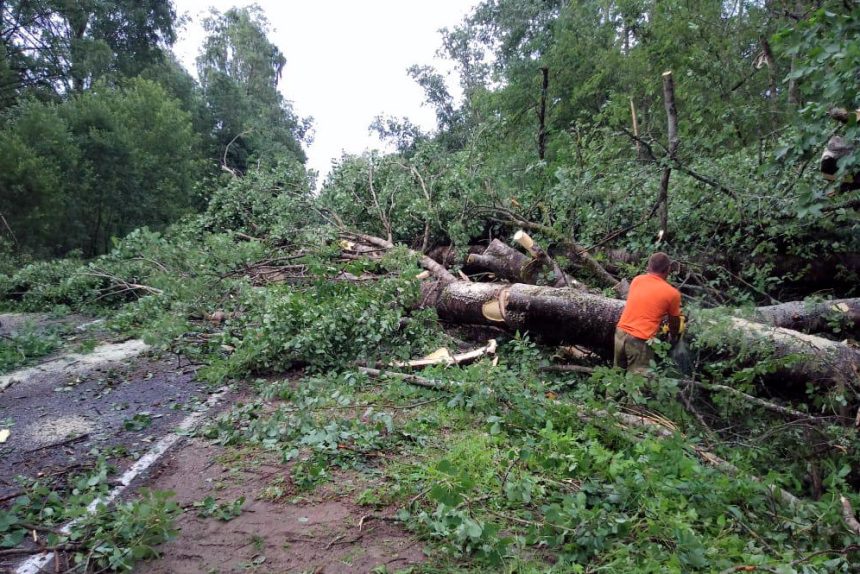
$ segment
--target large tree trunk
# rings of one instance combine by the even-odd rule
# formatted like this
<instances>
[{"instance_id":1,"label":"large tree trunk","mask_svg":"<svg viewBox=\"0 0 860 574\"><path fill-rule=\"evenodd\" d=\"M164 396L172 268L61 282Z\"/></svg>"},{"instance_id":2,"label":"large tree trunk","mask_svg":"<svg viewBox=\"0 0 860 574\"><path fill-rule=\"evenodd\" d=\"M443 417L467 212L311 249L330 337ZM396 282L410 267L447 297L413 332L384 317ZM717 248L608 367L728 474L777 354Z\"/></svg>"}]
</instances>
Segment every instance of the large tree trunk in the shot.
<instances>
[{"instance_id":1,"label":"large tree trunk","mask_svg":"<svg viewBox=\"0 0 860 574\"><path fill-rule=\"evenodd\" d=\"M608 356L612 348L615 328L625 302L576 289L545 287L521 284L502 285L498 284L434 281L424 285L424 306L435 307L441 319L457 323L494 325L514 332L529 333L549 342L586 345ZM785 359L800 357L798 361L788 361L778 368L778 372L795 380L818 382L828 381L844 384L856 379L860 364L860 351L845 344L783 328L770 326L730 316L726 310L711 310L700 314L688 329L689 337L697 337L703 347L723 347L743 353L752 361L771 357Z\"/></svg>"},{"instance_id":2,"label":"large tree trunk","mask_svg":"<svg viewBox=\"0 0 860 574\"><path fill-rule=\"evenodd\" d=\"M813 303L797 301L776 305L759 307L755 309L755 319L769 325L811 333L831 331L831 327L834 323L844 330L851 332L860 327L860 298L852 298L817 302Z\"/></svg>"}]
</instances>

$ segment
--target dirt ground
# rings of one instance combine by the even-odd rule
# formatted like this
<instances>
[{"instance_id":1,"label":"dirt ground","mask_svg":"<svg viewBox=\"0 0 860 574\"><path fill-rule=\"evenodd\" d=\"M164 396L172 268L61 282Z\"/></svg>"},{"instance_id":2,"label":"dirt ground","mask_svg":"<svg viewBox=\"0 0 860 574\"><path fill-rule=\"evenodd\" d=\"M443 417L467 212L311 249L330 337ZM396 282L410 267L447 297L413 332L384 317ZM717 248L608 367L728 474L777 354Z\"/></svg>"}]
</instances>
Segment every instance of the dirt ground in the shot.
<instances>
[{"instance_id":1,"label":"dirt ground","mask_svg":"<svg viewBox=\"0 0 860 574\"><path fill-rule=\"evenodd\" d=\"M335 480L309 494L298 493L291 487L288 466L261 453L214 445L202 439L183 438L122 495L130 499L138 488L173 491L185 511L178 520L179 537L163 546L161 559L139 564L135 572L165 574L199 573L224 574L233 572L296 573L396 572L424 560L423 546L392 518L391 510L362 507L353 501L369 484L361 475L335 472ZM195 380L195 368L178 366L175 358L163 358L146 353L103 355L105 361L82 361L67 352L45 358L33 367L16 371L14 383L0 392L0 427L12 430L9 440L0 446L0 501L19 491L15 476L48 477L85 471L93 462L95 448L122 472L204 402L212 390ZM229 521L199 516L194 504L210 496L223 503L245 497L242 514ZM49 325L51 320L40 316L2 316L6 334L23 325ZM207 416L212 417L238 399L231 393ZM67 319L74 339L77 327L90 321L84 316ZM14 572L14 562L0 563L0 572ZM109 344L107 333L98 334L102 343Z\"/></svg>"},{"instance_id":2,"label":"dirt ground","mask_svg":"<svg viewBox=\"0 0 860 574\"><path fill-rule=\"evenodd\" d=\"M335 478L330 486L303 497L290 490L287 465L265 460L264 455L225 449L194 438L164 458L147 486L154 489L174 491L179 505L188 506L209 496L223 502L231 502L244 495L246 501L241 514L227 522L211 517L199 517L193 508L185 512L178 521L180 536L162 547L163 558L140 564L134 572L149 574L224 574L238 572L280 573L351 573L370 572L379 567L395 572L423 561L422 545L390 517L390 513L356 505L352 500L365 485L360 477L345 473ZM275 501L260 497L271 484L283 484L287 491Z\"/></svg>"}]
</instances>

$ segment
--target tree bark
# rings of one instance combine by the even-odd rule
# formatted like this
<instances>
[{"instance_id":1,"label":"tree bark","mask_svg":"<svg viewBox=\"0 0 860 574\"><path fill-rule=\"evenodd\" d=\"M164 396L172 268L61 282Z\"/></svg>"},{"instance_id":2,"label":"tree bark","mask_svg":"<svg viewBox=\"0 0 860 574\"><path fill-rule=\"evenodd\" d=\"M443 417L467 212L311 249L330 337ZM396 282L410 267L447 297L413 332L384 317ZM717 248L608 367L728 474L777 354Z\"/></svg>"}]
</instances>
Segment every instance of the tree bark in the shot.
<instances>
[{"instance_id":1,"label":"tree bark","mask_svg":"<svg viewBox=\"0 0 860 574\"><path fill-rule=\"evenodd\" d=\"M457 281L440 286L433 282L425 283L424 306L435 307L441 320L457 323L494 325L512 332L529 333L551 343L581 344L608 355L613 347L615 328L624 306L624 302L575 289L546 287L520 284L505 285L485 283L467 283ZM845 344L783 328L770 326L731 316L724 309L701 312L688 328L688 337L695 338L700 334L699 343L706 348L727 348L730 352L743 353L752 361L773 357L779 359L800 358L777 366L781 376L806 382L832 381L841 386L855 379L860 368L860 351Z\"/></svg>"},{"instance_id":2,"label":"tree bark","mask_svg":"<svg viewBox=\"0 0 860 574\"><path fill-rule=\"evenodd\" d=\"M541 266L541 264L505 244L498 239L494 239L482 254L470 254L467 258L467 263L491 271L499 278L517 282L534 283Z\"/></svg>"},{"instance_id":3,"label":"tree bark","mask_svg":"<svg viewBox=\"0 0 860 574\"><path fill-rule=\"evenodd\" d=\"M789 302L777 305L759 307L755 309L755 320L774 326L811 333L831 331L831 323L836 322L842 327L846 327L849 331L860 327L860 298L824 301L815 303L800 301Z\"/></svg>"},{"instance_id":4,"label":"tree bark","mask_svg":"<svg viewBox=\"0 0 860 574\"><path fill-rule=\"evenodd\" d=\"M540 103L539 114L538 148L539 158L542 162L545 158L546 150L546 107L548 88L548 67L541 67L542 79Z\"/></svg>"},{"instance_id":5,"label":"tree bark","mask_svg":"<svg viewBox=\"0 0 860 574\"><path fill-rule=\"evenodd\" d=\"M679 144L677 112L674 95L674 83L671 71L667 71L662 74L664 101L667 117L668 139L668 160L673 163L676 158L677 149ZM669 235L668 226L668 188L671 171L671 167L665 166L661 179L659 216L662 240L668 240Z\"/></svg>"}]
</instances>

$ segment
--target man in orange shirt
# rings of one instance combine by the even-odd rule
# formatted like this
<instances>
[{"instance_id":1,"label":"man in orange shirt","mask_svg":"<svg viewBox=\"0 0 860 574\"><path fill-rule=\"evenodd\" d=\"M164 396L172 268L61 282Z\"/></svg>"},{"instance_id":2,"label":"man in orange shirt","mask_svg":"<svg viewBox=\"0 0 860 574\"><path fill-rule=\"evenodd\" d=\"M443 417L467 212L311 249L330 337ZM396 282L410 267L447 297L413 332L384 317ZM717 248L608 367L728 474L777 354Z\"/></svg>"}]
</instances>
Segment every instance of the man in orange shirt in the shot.
<instances>
[{"instance_id":1,"label":"man in orange shirt","mask_svg":"<svg viewBox=\"0 0 860 574\"><path fill-rule=\"evenodd\" d=\"M626 304L616 328L614 350L614 366L641 373L647 370L653 357L653 352L647 343L657 332L664 318L668 318L670 341L675 342L679 337L681 309L681 293L667 282L672 260L664 253L658 252L650 256L646 274L635 277L630 285Z\"/></svg>"}]
</instances>

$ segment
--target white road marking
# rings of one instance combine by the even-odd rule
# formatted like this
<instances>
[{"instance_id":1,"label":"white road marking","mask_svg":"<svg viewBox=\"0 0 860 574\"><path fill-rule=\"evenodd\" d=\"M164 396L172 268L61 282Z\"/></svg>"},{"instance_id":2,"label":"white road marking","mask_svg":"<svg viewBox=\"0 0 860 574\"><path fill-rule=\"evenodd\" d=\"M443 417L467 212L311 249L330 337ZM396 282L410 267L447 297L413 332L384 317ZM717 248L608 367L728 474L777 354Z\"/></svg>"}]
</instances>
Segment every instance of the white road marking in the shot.
<instances>
[{"instance_id":1,"label":"white road marking","mask_svg":"<svg viewBox=\"0 0 860 574\"><path fill-rule=\"evenodd\" d=\"M159 441L118 479L119 484L106 495L96 499L89 504L86 509L86 515L92 515L100 505L107 505L114 501L129 485L134 479L147 469L182 438L184 433L194 428L227 391L225 387L213 394L204 404L206 409L191 414L182 421L175 431L165 436ZM50 565L54 558L54 553L44 553L31 557L24 562L16 569L15 574L39 574ZM69 534L72 528L83 519L79 518L68 523L59 530L64 534Z\"/></svg>"}]
</instances>

